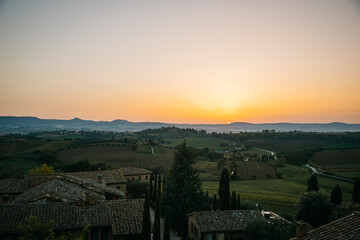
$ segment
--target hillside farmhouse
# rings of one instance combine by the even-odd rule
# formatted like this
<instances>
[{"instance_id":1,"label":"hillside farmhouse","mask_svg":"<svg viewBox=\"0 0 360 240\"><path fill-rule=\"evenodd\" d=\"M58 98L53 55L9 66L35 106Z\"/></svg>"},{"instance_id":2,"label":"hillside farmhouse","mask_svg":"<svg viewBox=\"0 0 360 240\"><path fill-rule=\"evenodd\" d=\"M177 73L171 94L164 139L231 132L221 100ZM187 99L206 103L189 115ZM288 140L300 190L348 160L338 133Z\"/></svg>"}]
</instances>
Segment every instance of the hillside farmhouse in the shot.
<instances>
[{"instance_id":1,"label":"hillside farmhouse","mask_svg":"<svg viewBox=\"0 0 360 240\"><path fill-rule=\"evenodd\" d=\"M125 178L128 180L126 181L135 181L148 182L148 184L150 180L150 176L152 173L151 171L144 169L132 167L127 167L125 168L120 168L120 170Z\"/></svg>"}]
</instances>

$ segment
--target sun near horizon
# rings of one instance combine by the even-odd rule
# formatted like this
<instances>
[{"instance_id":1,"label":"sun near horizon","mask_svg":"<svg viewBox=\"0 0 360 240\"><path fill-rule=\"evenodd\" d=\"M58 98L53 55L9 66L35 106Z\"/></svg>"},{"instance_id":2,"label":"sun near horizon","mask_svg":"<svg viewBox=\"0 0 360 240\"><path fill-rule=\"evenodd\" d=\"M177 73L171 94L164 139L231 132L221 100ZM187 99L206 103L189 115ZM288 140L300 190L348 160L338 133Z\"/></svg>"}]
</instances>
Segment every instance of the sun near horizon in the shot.
<instances>
[{"instance_id":1,"label":"sun near horizon","mask_svg":"<svg viewBox=\"0 0 360 240\"><path fill-rule=\"evenodd\" d=\"M41 118L71 119L77 117L82 119L111 121L118 118L136 122L203 123L216 123L229 124L233 122L269 123L280 122L307 123L343 122L348 123L360 123L360 10L360 5L355 1L324 0L313 2L277 0L271 1L200 1L192 2L174 1L162 3L153 1L109 1L105 3L94 1L1 1L0 9L0 116L33 116Z\"/></svg>"}]
</instances>

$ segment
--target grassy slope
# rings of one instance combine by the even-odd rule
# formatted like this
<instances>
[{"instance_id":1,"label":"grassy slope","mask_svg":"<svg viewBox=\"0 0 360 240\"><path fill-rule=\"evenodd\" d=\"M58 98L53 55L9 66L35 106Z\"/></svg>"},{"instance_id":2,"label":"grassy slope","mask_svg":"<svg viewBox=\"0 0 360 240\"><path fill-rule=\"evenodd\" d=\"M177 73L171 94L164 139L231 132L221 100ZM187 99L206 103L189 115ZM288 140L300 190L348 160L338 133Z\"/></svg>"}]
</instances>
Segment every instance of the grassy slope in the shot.
<instances>
[{"instance_id":1,"label":"grassy slope","mask_svg":"<svg viewBox=\"0 0 360 240\"><path fill-rule=\"evenodd\" d=\"M360 150L356 149L348 149L344 150L328 150L320 152L316 152L313 157L309 161L309 162L320 169L321 169L324 164L326 170L340 176L352 178L355 177L360 177Z\"/></svg>"},{"instance_id":2,"label":"grassy slope","mask_svg":"<svg viewBox=\"0 0 360 240\"><path fill-rule=\"evenodd\" d=\"M250 201L254 203L259 203L263 208L281 213L285 213L293 215L297 212L294 206L298 201L298 195L307 190L307 180L311 174L308 168L286 164L286 166L278 170L282 173L283 179L246 180L238 181L231 181L231 191L235 191L241 195L241 200ZM330 195L332 189L338 183L343 193L343 202L351 202L351 197L353 184L320 176L318 176L320 191ZM203 181L203 188L211 194L217 194L218 185L218 181Z\"/></svg>"}]
</instances>

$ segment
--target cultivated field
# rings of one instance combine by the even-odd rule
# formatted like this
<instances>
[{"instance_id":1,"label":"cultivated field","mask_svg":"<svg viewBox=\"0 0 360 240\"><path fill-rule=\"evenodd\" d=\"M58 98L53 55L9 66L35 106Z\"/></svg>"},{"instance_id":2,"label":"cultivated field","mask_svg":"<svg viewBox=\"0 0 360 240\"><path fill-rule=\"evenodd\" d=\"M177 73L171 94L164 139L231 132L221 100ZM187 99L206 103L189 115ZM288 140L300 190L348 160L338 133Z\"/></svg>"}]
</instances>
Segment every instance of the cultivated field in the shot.
<instances>
[{"instance_id":1,"label":"cultivated field","mask_svg":"<svg viewBox=\"0 0 360 240\"><path fill-rule=\"evenodd\" d=\"M275 140L257 139L253 139L242 142L244 143L244 144L276 152L281 151L288 151L293 150L310 147L310 148L317 147L322 147L331 144L331 142L330 141L310 140L279 140L273 139Z\"/></svg>"},{"instance_id":2,"label":"cultivated field","mask_svg":"<svg viewBox=\"0 0 360 240\"><path fill-rule=\"evenodd\" d=\"M274 167L273 167L268 164L262 162L252 161L247 162L241 161L236 161L237 169L236 167L238 179L242 179L246 180L253 179L266 179L277 178L277 175ZM221 172L217 167L217 163L208 161L199 161L195 163L194 167L198 169L202 173L201 177L206 180L213 179L219 179ZM226 161L224 167L226 167L229 171L233 169L230 168L230 161Z\"/></svg>"},{"instance_id":3,"label":"cultivated field","mask_svg":"<svg viewBox=\"0 0 360 240\"><path fill-rule=\"evenodd\" d=\"M121 146L116 146L91 146L69 149L58 152L57 159L61 161L66 164L74 163L78 161L88 160L91 164L100 163L104 163L111 166L115 168L120 167L125 167L129 166L145 168L154 168L161 167L165 170L168 170L171 166L173 161L174 155L173 150L168 148L163 148L163 154L138 153L131 149L131 145Z\"/></svg>"},{"instance_id":4,"label":"cultivated field","mask_svg":"<svg viewBox=\"0 0 360 240\"><path fill-rule=\"evenodd\" d=\"M221 147L230 145L231 142L229 141L213 137L188 137L184 138L162 138L165 142L164 146L169 146L174 147L178 145L184 141L185 140L188 146L196 148L213 148L213 149L217 148L221 148Z\"/></svg>"},{"instance_id":5,"label":"cultivated field","mask_svg":"<svg viewBox=\"0 0 360 240\"><path fill-rule=\"evenodd\" d=\"M321 169L324 165L326 171L337 174L337 175L350 178L360 177L360 150L356 149L347 149L345 150L328 150L320 152L316 152L313 158L311 158L309 162L314 165Z\"/></svg>"}]
</instances>

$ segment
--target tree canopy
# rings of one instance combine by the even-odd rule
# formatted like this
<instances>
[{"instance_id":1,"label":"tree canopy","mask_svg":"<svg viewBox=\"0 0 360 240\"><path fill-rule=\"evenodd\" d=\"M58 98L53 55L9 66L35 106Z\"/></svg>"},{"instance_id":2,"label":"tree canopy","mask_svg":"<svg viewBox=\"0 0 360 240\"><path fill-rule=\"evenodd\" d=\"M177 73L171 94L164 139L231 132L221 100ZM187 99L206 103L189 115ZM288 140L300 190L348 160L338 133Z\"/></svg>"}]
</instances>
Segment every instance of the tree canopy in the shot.
<instances>
[{"instance_id":1,"label":"tree canopy","mask_svg":"<svg viewBox=\"0 0 360 240\"><path fill-rule=\"evenodd\" d=\"M334 206L340 205L342 202L342 193L340 188L338 184L337 184L331 192L331 196L330 201Z\"/></svg>"},{"instance_id":2,"label":"tree canopy","mask_svg":"<svg viewBox=\"0 0 360 240\"><path fill-rule=\"evenodd\" d=\"M319 189L317 178L315 174L312 174L310 178L307 182L308 184L307 192L316 191L316 192L320 190Z\"/></svg>"},{"instance_id":3,"label":"tree canopy","mask_svg":"<svg viewBox=\"0 0 360 240\"><path fill-rule=\"evenodd\" d=\"M314 192L307 192L300 195L299 202L297 206L298 211L296 216L298 220L302 220L311 224L315 228L316 228L329 222L332 210L332 206L329 200L328 196L322 193Z\"/></svg>"},{"instance_id":4,"label":"tree canopy","mask_svg":"<svg viewBox=\"0 0 360 240\"><path fill-rule=\"evenodd\" d=\"M225 168L224 168L221 173L221 175L219 187L218 191L220 202L220 210L225 210L229 209L230 205L230 186L229 171Z\"/></svg>"},{"instance_id":5,"label":"tree canopy","mask_svg":"<svg viewBox=\"0 0 360 240\"><path fill-rule=\"evenodd\" d=\"M202 194L201 183L198 172L192 165L193 165L195 157L195 153L193 149L186 146L185 140L184 142L176 147L175 152L174 162L169 174L167 181L165 192L163 195L163 205L169 207L171 223L178 232L182 235L186 235L187 231L187 219L186 214L199 210L207 210L205 204L205 196Z\"/></svg>"}]
</instances>

